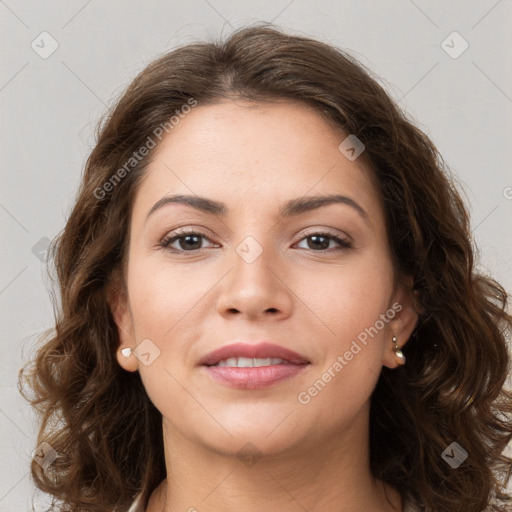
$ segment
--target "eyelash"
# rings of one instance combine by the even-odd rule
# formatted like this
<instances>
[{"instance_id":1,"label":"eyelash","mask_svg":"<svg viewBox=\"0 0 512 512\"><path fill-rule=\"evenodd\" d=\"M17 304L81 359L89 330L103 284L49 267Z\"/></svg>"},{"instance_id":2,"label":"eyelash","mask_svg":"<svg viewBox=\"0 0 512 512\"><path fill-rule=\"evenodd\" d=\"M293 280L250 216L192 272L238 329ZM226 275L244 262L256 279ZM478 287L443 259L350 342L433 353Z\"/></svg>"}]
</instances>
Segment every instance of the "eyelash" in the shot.
<instances>
[{"instance_id":1,"label":"eyelash","mask_svg":"<svg viewBox=\"0 0 512 512\"><path fill-rule=\"evenodd\" d=\"M188 251L180 249L170 248L170 244L189 235L196 235L205 239L212 243L214 242L206 235L200 232L190 229L182 229L171 234L165 237L160 241L159 246L163 249L175 253L188 253L195 254L207 248L195 249ZM347 240L327 231L320 231L311 233L301 238L297 243L314 236L318 236L328 238L338 243L341 247L318 250L308 249L314 252L322 254L333 250L349 250L353 248L353 244Z\"/></svg>"}]
</instances>

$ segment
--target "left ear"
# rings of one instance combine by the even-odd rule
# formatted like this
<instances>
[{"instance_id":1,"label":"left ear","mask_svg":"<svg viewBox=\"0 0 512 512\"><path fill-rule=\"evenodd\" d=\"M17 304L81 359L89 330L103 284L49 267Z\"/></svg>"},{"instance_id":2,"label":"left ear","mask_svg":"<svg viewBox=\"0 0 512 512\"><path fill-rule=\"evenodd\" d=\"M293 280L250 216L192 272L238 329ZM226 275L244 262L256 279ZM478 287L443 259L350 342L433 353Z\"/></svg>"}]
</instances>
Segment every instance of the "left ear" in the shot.
<instances>
[{"instance_id":1,"label":"left ear","mask_svg":"<svg viewBox=\"0 0 512 512\"><path fill-rule=\"evenodd\" d=\"M390 310L395 311L395 315L389 322L389 338L386 342L383 359L383 365L389 368L397 368L400 364L394 352L395 345L392 340L393 335L397 338L396 343L400 349L406 344L415 328L417 324L419 315L417 308L417 293L413 288L413 281L412 277L407 277L400 282L397 287Z\"/></svg>"}]
</instances>

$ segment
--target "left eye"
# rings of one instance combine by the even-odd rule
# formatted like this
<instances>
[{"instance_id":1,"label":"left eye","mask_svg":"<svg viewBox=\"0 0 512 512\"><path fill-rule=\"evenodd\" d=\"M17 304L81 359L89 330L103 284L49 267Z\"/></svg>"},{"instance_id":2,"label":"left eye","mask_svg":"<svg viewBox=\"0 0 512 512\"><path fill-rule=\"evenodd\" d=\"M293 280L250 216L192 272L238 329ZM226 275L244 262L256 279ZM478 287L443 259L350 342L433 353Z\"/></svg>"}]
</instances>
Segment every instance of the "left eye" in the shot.
<instances>
[{"instance_id":1,"label":"left eye","mask_svg":"<svg viewBox=\"0 0 512 512\"><path fill-rule=\"evenodd\" d=\"M327 233L314 233L303 238L299 243L306 241L307 247L300 247L302 248L311 249L317 251L323 251L327 250L332 247L330 242L334 242L343 248L347 249L353 246L347 241L337 236Z\"/></svg>"}]
</instances>

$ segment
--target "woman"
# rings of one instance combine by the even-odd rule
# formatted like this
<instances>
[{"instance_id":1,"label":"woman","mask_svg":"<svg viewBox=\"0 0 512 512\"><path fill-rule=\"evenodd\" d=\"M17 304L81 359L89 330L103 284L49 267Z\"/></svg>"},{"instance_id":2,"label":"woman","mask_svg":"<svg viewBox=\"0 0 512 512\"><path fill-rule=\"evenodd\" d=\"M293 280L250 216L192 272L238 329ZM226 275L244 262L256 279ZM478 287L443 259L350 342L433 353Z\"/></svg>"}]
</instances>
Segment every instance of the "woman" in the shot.
<instances>
[{"instance_id":1,"label":"woman","mask_svg":"<svg viewBox=\"0 0 512 512\"><path fill-rule=\"evenodd\" d=\"M506 484L512 461L502 453L511 437L511 396L504 387L509 361L505 338L512 324L506 309L507 295L498 283L475 272L467 212L432 142L406 118L375 80L353 58L321 42L286 34L268 25L238 30L226 42L188 44L151 63L130 85L100 129L70 219L52 249L62 296L55 330L46 337L32 366L20 375L35 392L30 402L42 413L38 444L45 442L55 453L50 464L31 463L36 486L58 498L63 510L202 511L401 511L472 512L507 510Z\"/></svg>"}]
</instances>

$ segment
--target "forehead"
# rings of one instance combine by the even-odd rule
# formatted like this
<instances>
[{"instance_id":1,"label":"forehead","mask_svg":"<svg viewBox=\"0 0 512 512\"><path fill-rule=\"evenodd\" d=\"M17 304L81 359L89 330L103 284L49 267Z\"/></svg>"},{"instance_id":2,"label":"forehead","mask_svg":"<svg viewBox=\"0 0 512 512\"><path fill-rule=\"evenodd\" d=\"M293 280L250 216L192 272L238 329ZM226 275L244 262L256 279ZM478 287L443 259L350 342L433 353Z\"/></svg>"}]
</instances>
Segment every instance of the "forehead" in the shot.
<instances>
[{"instance_id":1,"label":"forehead","mask_svg":"<svg viewBox=\"0 0 512 512\"><path fill-rule=\"evenodd\" d=\"M242 101L224 101L213 105L199 105L183 116L155 150L137 194L134 210L146 209L167 193L195 194L228 202L238 201L241 205L262 206L271 196L272 204L308 194L347 193L360 203L375 204L378 200L371 171L357 161L350 161L339 151L338 146L347 136L342 129L309 106L298 102L284 101L269 103L258 103Z\"/></svg>"}]
</instances>

